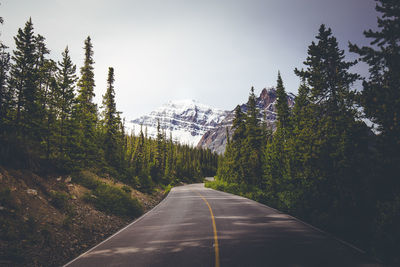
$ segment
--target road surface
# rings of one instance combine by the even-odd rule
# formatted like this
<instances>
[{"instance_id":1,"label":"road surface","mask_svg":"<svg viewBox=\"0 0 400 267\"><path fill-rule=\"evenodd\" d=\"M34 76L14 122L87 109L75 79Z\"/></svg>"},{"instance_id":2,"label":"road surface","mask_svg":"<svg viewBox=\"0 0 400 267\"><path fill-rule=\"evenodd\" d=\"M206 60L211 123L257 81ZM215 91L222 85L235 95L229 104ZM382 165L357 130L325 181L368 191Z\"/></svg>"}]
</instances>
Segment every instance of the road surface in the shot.
<instances>
[{"instance_id":1,"label":"road surface","mask_svg":"<svg viewBox=\"0 0 400 267\"><path fill-rule=\"evenodd\" d=\"M250 200L240 197L206 188L201 184L195 184L173 188L168 196L155 208L119 232L69 263L65 266L161 266L165 267L172 266L321 266L380 266L360 251L290 216Z\"/></svg>"}]
</instances>

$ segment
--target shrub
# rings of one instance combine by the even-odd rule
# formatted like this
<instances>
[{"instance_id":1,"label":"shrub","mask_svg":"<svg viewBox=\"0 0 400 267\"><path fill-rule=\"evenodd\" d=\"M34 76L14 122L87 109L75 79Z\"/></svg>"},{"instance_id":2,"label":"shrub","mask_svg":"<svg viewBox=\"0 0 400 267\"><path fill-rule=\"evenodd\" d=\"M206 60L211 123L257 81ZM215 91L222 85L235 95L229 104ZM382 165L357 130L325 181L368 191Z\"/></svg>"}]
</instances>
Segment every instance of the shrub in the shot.
<instances>
[{"instance_id":1,"label":"shrub","mask_svg":"<svg viewBox=\"0 0 400 267\"><path fill-rule=\"evenodd\" d=\"M82 171L72 177L73 178L73 182L77 183L89 189L94 190L100 185L102 184L102 182L98 180L97 176L94 174L88 171Z\"/></svg>"},{"instance_id":2,"label":"shrub","mask_svg":"<svg viewBox=\"0 0 400 267\"><path fill-rule=\"evenodd\" d=\"M121 189L125 192L129 194L130 192L131 194L132 190L129 186L124 185Z\"/></svg>"},{"instance_id":3,"label":"shrub","mask_svg":"<svg viewBox=\"0 0 400 267\"><path fill-rule=\"evenodd\" d=\"M66 193L65 192L51 191L50 194L51 198L52 198L50 202L56 208L60 210L65 211L69 209L68 201L69 197L70 196Z\"/></svg>"},{"instance_id":4,"label":"shrub","mask_svg":"<svg viewBox=\"0 0 400 267\"><path fill-rule=\"evenodd\" d=\"M168 194L171 190L173 186L170 184L166 186L164 190L164 196L167 196Z\"/></svg>"},{"instance_id":5,"label":"shrub","mask_svg":"<svg viewBox=\"0 0 400 267\"><path fill-rule=\"evenodd\" d=\"M137 199L133 198L127 193L120 189L116 187L105 184L100 184L93 192L94 197L88 194L85 195L84 199L94 204L96 208L102 211L119 216L132 217L136 217L142 214L143 210L142 206Z\"/></svg>"}]
</instances>

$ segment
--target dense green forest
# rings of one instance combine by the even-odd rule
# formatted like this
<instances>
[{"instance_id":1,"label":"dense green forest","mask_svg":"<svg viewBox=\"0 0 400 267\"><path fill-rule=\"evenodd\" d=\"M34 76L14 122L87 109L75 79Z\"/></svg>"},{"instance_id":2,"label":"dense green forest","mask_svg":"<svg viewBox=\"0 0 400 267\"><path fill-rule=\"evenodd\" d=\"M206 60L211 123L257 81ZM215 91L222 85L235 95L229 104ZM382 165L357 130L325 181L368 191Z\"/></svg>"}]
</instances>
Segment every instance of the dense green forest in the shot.
<instances>
[{"instance_id":1,"label":"dense green forest","mask_svg":"<svg viewBox=\"0 0 400 267\"><path fill-rule=\"evenodd\" d=\"M215 173L219 157L208 150L194 148L172 142L172 136L168 137L159 126L157 138L151 139L142 131L138 137L125 132L121 113L116 109L114 84L115 70L110 66L107 79L104 83L105 91L100 109L93 101L95 94L93 46L90 36L84 42L84 61L79 74L70 56L68 46L62 54L62 61L56 62L49 58L50 51L46 46L44 37L36 33L30 18L14 38L16 47L11 55L6 44L0 43L0 164L8 167L28 169L40 173L56 173L65 174L88 170L117 179L143 190L150 190L157 185L166 185L180 181L192 182Z\"/></svg>"},{"instance_id":2,"label":"dense green forest","mask_svg":"<svg viewBox=\"0 0 400 267\"><path fill-rule=\"evenodd\" d=\"M362 80L362 90L356 90L354 83L362 77L349 71L357 62L348 62L330 28L322 24L315 39L309 46L304 69L294 69L301 81L294 107L289 109L282 79L279 72L277 82L277 124L274 133L263 124L257 116L256 99L252 88L247 104L248 110L245 114L238 105L236 109L232 135L228 140L226 151L218 166L217 180L207 186L243 195L290 213L346 239L354 243L386 261L399 264L400 240L400 51L400 2L395 0L379 0L375 9L382 14L378 21L378 31L366 30L364 36L371 39L370 46L360 47L355 44L349 44L350 51L359 54L359 60L365 62L369 67L370 76ZM367 126L366 119L378 126L375 130Z\"/></svg>"}]
</instances>

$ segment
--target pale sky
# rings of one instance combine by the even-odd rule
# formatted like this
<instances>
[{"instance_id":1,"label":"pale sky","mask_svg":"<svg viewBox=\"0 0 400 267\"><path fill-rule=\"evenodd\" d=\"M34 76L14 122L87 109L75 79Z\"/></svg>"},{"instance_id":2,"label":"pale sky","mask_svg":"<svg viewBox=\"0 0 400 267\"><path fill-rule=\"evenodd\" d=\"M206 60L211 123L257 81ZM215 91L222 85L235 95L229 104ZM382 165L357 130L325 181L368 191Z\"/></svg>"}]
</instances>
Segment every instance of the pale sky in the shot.
<instances>
[{"instance_id":1,"label":"pale sky","mask_svg":"<svg viewBox=\"0 0 400 267\"><path fill-rule=\"evenodd\" d=\"M107 0L0 0L0 15L6 20L0 28L2 41L12 50L16 47L13 38L19 28L23 28L26 21L31 17L37 34L43 35L51 52L50 57L58 61L64 48L68 45L74 63L79 69L83 61L83 43L86 36L91 35L94 48L96 95L95 102L100 105L102 96L105 92L108 67L115 67L115 84L117 107L128 120L144 115L170 100L193 99L213 107L231 110L238 104L246 102L251 85L255 87L257 95L264 87L275 86L279 69L288 92L297 93L299 80L293 71L295 67L301 68L307 56L307 48L313 40L321 23L331 27L342 49L347 50L348 41L364 44L369 43L362 35L363 30L376 27L375 0ZM358 66L357 71L366 74L365 66ZM348 59L355 58L355 54L349 54Z\"/></svg>"}]
</instances>

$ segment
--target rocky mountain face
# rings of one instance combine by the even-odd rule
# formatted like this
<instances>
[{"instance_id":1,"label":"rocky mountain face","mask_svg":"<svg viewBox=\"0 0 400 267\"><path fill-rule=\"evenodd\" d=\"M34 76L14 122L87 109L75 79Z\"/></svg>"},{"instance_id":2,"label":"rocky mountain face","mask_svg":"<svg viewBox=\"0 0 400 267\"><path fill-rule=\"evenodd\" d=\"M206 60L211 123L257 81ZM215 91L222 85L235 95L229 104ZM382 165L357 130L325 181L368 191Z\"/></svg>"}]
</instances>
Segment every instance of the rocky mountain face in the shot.
<instances>
[{"instance_id":1,"label":"rocky mountain face","mask_svg":"<svg viewBox=\"0 0 400 267\"><path fill-rule=\"evenodd\" d=\"M230 112L210 107L193 100L182 100L180 101L171 101L153 111L148 115L143 116L126 123L126 127L128 131L131 131L138 135L142 126L143 132L145 132L147 128L147 137L156 138L157 134L157 124L159 120L161 130L166 132L167 138L172 135L172 139L181 143L196 146L205 133L219 126L220 124Z\"/></svg>"},{"instance_id":2,"label":"rocky mountain face","mask_svg":"<svg viewBox=\"0 0 400 267\"><path fill-rule=\"evenodd\" d=\"M225 150L227 139L226 132L226 128L228 127L231 136L232 132L231 126L232 127L234 116L234 112L232 109L225 117L218 126L211 129L204 134L197 145L199 147L208 148L218 153L223 154ZM277 97L275 88L271 87L272 88L264 88L261 93L257 100L257 106L260 111L259 115L261 119L265 118L267 124L274 128L277 114L276 113L276 103ZM294 104L295 95L289 93L287 99L289 107L292 107ZM241 108L243 112L247 112L247 105L242 103Z\"/></svg>"}]
</instances>

